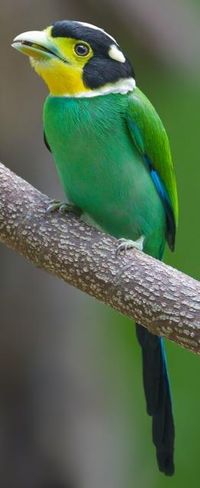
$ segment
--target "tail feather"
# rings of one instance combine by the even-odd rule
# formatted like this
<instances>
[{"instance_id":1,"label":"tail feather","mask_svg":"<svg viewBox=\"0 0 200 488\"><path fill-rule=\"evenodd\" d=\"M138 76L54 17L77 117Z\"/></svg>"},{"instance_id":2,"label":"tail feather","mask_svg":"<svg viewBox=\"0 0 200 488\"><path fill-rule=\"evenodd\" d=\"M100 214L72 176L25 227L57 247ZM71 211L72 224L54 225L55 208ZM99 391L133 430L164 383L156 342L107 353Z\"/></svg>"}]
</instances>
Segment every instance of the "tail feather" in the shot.
<instances>
[{"instance_id":1,"label":"tail feather","mask_svg":"<svg viewBox=\"0 0 200 488\"><path fill-rule=\"evenodd\" d=\"M143 327L137 324L136 328L137 338L142 349L143 369L143 381L148 414L152 417L152 435L154 444L156 448L157 460L160 471L164 472L167 475L172 475L174 472L174 463L173 459L174 449L174 440L175 434L170 391L165 354L163 340L159 337L152 334Z\"/></svg>"}]
</instances>

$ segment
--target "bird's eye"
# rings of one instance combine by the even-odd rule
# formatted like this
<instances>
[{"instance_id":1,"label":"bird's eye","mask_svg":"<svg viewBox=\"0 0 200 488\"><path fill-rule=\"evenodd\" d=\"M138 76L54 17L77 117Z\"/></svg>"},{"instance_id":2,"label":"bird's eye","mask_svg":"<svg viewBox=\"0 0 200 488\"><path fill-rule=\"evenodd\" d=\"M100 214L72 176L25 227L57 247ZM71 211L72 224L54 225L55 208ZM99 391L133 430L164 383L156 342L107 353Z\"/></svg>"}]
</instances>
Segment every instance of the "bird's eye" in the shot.
<instances>
[{"instance_id":1,"label":"bird's eye","mask_svg":"<svg viewBox=\"0 0 200 488\"><path fill-rule=\"evenodd\" d=\"M85 44L81 43L77 43L75 46L75 53L79 56L87 56L89 52L89 47Z\"/></svg>"}]
</instances>

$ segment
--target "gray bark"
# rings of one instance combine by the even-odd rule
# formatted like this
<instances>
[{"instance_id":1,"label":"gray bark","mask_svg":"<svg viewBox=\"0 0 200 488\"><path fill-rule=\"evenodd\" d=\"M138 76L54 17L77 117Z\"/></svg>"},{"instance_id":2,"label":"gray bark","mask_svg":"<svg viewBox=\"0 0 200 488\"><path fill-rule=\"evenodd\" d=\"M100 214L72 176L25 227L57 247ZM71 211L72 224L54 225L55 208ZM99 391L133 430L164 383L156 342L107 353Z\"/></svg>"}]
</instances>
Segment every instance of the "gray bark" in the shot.
<instances>
[{"instance_id":1,"label":"gray bark","mask_svg":"<svg viewBox=\"0 0 200 488\"><path fill-rule=\"evenodd\" d=\"M62 216L57 213L49 216L46 212L50 199L8 169L0 163L0 241L19 253L35 265L51 273L101 301L109 305L123 314L135 320L156 334L164 336L195 352L200 354L200 283L188 276L136 250L129 251L124 255L116 256L117 240L85 224L78 218L71 214Z\"/></svg>"}]
</instances>

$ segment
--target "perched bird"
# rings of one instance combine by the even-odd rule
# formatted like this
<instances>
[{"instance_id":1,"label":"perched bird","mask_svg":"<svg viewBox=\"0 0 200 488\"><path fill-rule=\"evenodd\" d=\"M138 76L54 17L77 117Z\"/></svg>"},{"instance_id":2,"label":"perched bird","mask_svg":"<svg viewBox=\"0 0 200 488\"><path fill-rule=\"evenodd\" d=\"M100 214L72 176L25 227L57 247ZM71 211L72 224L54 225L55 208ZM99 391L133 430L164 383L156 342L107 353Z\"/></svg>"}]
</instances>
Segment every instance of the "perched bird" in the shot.
<instances>
[{"instance_id":1,"label":"perched bird","mask_svg":"<svg viewBox=\"0 0 200 488\"><path fill-rule=\"evenodd\" d=\"M134 69L114 38L102 29L88 23L67 20L56 22L43 31L26 32L17 36L13 42L13 47L29 56L31 64L37 73L43 78L49 89L49 95L45 101L43 116L45 141L53 156L59 176L69 203L61 206L62 210L79 209L88 221L119 239L118 251L136 247L156 258L162 259L166 241L171 249L174 249L178 212L176 181L167 134L157 113L147 98L136 86ZM174 425L171 398L163 340L147 331L142 325L137 325L137 338L142 349L143 369L143 380L148 414L152 417L152 433L159 469L167 475L174 474ZM57 201L51 205L50 211L60 207Z\"/></svg>"}]
</instances>

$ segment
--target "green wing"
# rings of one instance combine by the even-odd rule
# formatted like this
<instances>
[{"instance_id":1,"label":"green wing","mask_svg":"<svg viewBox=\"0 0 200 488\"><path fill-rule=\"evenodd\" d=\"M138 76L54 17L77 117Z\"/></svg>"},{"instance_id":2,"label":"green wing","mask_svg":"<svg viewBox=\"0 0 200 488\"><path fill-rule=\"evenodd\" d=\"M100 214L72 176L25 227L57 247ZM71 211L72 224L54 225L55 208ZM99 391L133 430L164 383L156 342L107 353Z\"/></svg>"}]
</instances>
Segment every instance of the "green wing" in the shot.
<instances>
[{"instance_id":1,"label":"green wing","mask_svg":"<svg viewBox=\"0 0 200 488\"><path fill-rule=\"evenodd\" d=\"M149 168L156 187L161 197L166 211L167 221L167 239L170 246L173 250L175 239L175 235L178 219L178 201L175 175L168 138L164 127L160 118L152 105L145 95L137 88L129 97L127 117L127 123L133 140L136 146L143 157L145 162Z\"/></svg>"}]
</instances>

